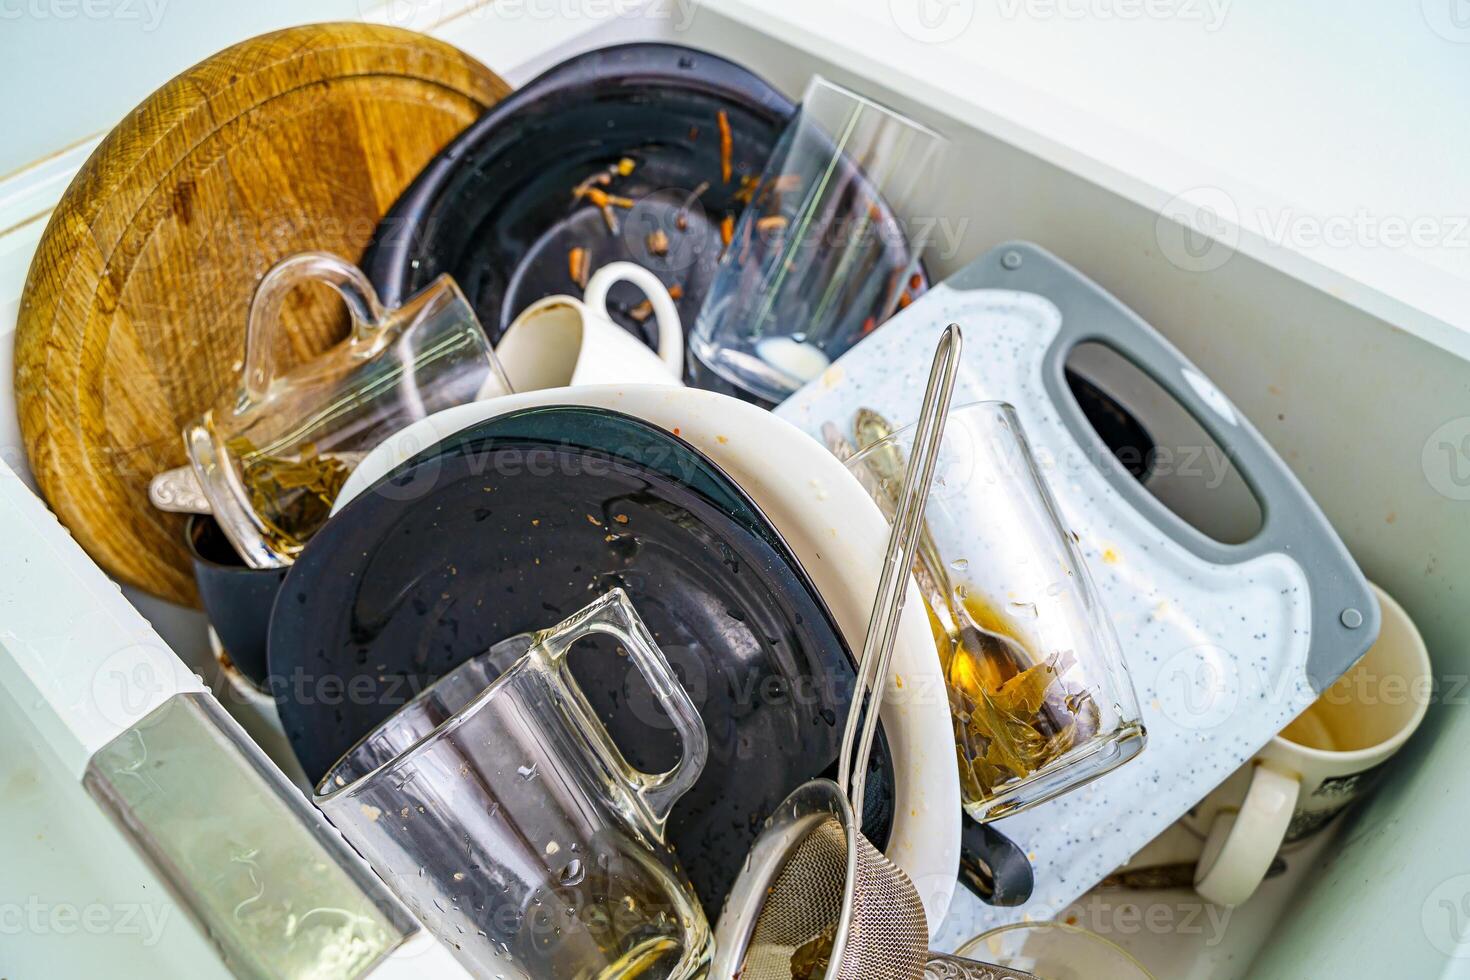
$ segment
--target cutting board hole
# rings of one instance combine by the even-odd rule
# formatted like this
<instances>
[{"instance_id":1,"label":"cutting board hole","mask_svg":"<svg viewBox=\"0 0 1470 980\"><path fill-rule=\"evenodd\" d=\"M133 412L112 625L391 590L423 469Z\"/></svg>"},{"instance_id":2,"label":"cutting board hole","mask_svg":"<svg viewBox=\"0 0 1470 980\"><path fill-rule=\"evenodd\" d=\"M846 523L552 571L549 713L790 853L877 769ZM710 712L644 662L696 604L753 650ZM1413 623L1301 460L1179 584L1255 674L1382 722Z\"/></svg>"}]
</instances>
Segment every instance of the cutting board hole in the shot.
<instances>
[{"instance_id":1,"label":"cutting board hole","mask_svg":"<svg viewBox=\"0 0 1470 980\"><path fill-rule=\"evenodd\" d=\"M1093 432L1126 472L1139 482L1159 503L1202 534L1224 544L1243 544L1260 531L1263 518L1262 506L1230 458L1196 418L1149 375L1111 347L1096 341L1075 346L1065 362L1067 382L1072 394Z\"/></svg>"}]
</instances>

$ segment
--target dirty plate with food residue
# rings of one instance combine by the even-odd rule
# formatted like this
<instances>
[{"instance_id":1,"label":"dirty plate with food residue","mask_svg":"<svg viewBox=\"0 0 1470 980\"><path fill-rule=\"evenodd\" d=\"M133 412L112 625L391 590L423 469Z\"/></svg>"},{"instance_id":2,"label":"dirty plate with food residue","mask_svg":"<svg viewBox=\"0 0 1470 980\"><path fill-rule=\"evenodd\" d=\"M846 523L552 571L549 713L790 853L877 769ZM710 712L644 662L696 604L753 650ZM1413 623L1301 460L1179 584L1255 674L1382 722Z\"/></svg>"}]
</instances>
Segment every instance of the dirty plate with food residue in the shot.
<instances>
[{"instance_id":1,"label":"dirty plate with food residue","mask_svg":"<svg viewBox=\"0 0 1470 980\"><path fill-rule=\"evenodd\" d=\"M624 589L691 695L709 733L711 756L700 781L672 812L669 835L706 906L718 908L761 822L796 785L825 771L836 758L839 727L854 682L851 659L836 623L789 548L751 500L711 461L672 434L628 416L596 408L552 406L524 410L473 425L400 465L341 509L305 549L282 588L271 629L270 666L283 725L309 777L317 779L340 754L428 683L506 637L551 626L613 587ZM584 641L570 661L581 686L632 764L647 772L663 772L679 757L677 735L642 680L610 638ZM883 754L878 807L871 811L879 841L888 837L893 787Z\"/></svg>"}]
</instances>

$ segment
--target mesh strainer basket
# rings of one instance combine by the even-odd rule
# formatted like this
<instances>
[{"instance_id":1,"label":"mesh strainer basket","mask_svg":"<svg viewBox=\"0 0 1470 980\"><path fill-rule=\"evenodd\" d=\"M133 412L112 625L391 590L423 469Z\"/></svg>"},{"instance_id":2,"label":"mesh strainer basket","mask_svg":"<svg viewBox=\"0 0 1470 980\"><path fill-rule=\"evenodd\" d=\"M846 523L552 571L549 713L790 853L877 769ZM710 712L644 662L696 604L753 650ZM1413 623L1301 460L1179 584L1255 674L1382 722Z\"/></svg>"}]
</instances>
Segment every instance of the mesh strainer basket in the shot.
<instances>
[{"instance_id":1,"label":"mesh strainer basket","mask_svg":"<svg viewBox=\"0 0 1470 980\"><path fill-rule=\"evenodd\" d=\"M906 874L868 843L859 830L849 803L834 782L817 779L802 786L771 816L727 902L720 923L712 977L745 980L861 980L923 977L927 955L928 929L919 895Z\"/></svg>"}]
</instances>

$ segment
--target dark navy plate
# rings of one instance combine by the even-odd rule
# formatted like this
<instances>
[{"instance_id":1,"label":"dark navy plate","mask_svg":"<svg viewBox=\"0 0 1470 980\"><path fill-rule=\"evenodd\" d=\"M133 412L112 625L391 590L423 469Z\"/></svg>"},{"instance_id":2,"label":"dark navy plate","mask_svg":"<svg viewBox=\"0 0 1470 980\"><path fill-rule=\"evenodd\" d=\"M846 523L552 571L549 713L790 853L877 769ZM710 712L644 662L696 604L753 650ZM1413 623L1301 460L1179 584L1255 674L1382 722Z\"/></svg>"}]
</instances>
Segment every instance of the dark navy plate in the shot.
<instances>
[{"instance_id":1,"label":"dark navy plate","mask_svg":"<svg viewBox=\"0 0 1470 980\"><path fill-rule=\"evenodd\" d=\"M712 749L703 776L672 813L668 833L706 908L719 909L762 822L795 786L832 768L853 683L852 660L835 623L798 561L752 501L715 464L676 437L632 417L587 407L544 407L517 412L474 425L398 467L333 517L303 551L282 588L270 630L270 670L282 722L308 777L315 782L345 750L426 684L505 637L552 626L615 585L623 588L676 669L704 719ZM631 763L649 772L665 771L677 758L677 738L636 672L606 638L572 654L572 669ZM883 846L892 817L891 762L881 746L867 822L874 843Z\"/></svg>"},{"instance_id":2,"label":"dark navy plate","mask_svg":"<svg viewBox=\"0 0 1470 980\"><path fill-rule=\"evenodd\" d=\"M497 341L521 310L547 295L582 292L569 273L570 249L586 248L591 271L617 260L634 261L683 292L676 302L686 331L693 326L722 252L721 221L745 207L739 196L742 176L758 177L796 106L759 76L720 56L678 45L638 42L593 50L556 65L496 105L431 162L381 221L362 264L386 303L396 305L443 273L452 275L468 297L492 341ZM575 185L627 157L637 166L606 189L637 203L631 210L615 209L619 232L610 232L600 211L572 198ZM640 323L628 315L645 297L626 282L613 287L608 300L614 320L655 346L653 319ZM748 397L691 361L690 381L697 386ZM723 181L718 118L723 111L730 126L732 179ZM650 251L649 235L657 230L669 238L666 253ZM896 248L889 265L895 270L908 268L908 250ZM703 185L707 190L686 208L692 192Z\"/></svg>"}]
</instances>

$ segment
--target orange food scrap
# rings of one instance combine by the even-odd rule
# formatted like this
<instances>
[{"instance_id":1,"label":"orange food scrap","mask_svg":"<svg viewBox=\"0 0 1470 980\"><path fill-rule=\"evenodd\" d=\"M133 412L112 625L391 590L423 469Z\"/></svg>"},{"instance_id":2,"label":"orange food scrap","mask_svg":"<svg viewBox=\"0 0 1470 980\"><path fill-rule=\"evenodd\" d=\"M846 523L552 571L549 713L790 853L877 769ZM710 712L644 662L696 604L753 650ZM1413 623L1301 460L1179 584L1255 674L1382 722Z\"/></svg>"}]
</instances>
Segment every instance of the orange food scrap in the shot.
<instances>
[{"instance_id":1,"label":"orange food scrap","mask_svg":"<svg viewBox=\"0 0 1470 980\"><path fill-rule=\"evenodd\" d=\"M735 225L735 219L733 214L726 214L721 222L720 229L721 239L724 246L728 247L733 240Z\"/></svg>"},{"instance_id":2,"label":"orange food scrap","mask_svg":"<svg viewBox=\"0 0 1470 980\"><path fill-rule=\"evenodd\" d=\"M648 234L646 242L648 250L652 255L662 256L667 254L670 244L668 235L661 229L656 229Z\"/></svg>"},{"instance_id":3,"label":"orange food scrap","mask_svg":"<svg viewBox=\"0 0 1470 980\"><path fill-rule=\"evenodd\" d=\"M683 297L684 293L681 285L676 283L668 287L668 292L671 299L677 300Z\"/></svg>"},{"instance_id":4,"label":"orange food scrap","mask_svg":"<svg viewBox=\"0 0 1470 980\"><path fill-rule=\"evenodd\" d=\"M717 115L720 137L720 149L722 178L725 183L729 183L733 174L733 138L727 112L721 109Z\"/></svg>"},{"instance_id":5,"label":"orange food scrap","mask_svg":"<svg viewBox=\"0 0 1470 980\"><path fill-rule=\"evenodd\" d=\"M572 280L580 287L585 289L589 275L589 263L587 251L584 247L574 247L568 252L569 272Z\"/></svg>"}]
</instances>

